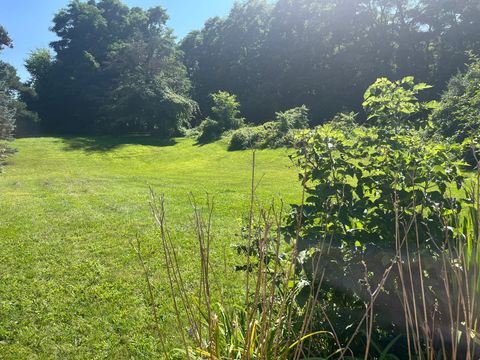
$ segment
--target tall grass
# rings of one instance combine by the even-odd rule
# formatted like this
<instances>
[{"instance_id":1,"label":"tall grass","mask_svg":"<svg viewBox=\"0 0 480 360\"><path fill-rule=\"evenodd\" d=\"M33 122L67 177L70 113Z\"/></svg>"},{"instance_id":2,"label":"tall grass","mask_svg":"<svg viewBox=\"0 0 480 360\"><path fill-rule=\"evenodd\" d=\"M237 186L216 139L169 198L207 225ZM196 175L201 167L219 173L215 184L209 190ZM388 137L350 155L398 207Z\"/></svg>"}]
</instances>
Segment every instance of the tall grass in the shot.
<instances>
[{"instance_id":1,"label":"tall grass","mask_svg":"<svg viewBox=\"0 0 480 360\"><path fill-rule=\"evenodd\" d=\"M301 288L295 277L294 261L289 258L283 258L281 252L283 246L280 229L283 207L277 208L274 203L267 209L260 209L256 217L251 216L247 232L247 245L239 248L246 254L245 282L247 296L243 305L225 306L218 302L212 290L210 273L216 264L211 264L209 255L212 239L212 220L214 209L214 200L208 197L205 210L201 210L193 196L191 198L196 237L198 245L198 260L199 274L196 290L188 288L182 278L182 272L178 260L177 251L171 238L165 214L165 199L163 195L158 196L151 192L152 211L159 229L163 252L163 260L170 284L170 292L181 341L181 349L176 350L188 359L204 358L215 359L285 359L296 353L303 340L318 333L303 334L301 339L295 338L297 325L294 321L298 307L295 302L295 296ZM134 246L141 262L144 263L139 242ZM161 343L166 344L165 335L158 331ZM148 290L151 297L152 309L155 308L152 291ZM146 275L148 289L152 288L150 278ZM165 358L170 358L171 354L165 350ZM157 323L159 317L154 313L154 318ZM160 324L156 324L157 329L161 328Z\"/></svg>"},{"instance_id":2,"label":"tall grass","mask_svg":"<svg viewBox=\"0 0 480 360\"><path fill-rule=\"evenodd\" d=\"M480 355L479 349L480 343L480 231L480 170L478 170L475 178L463 188L471 202L460 214L452 212L452 216L443 218L444 229L443 238L434 243L438 250L439 258L429 259L424 257L418 242L418 224L416 224L414 215L408 220L400 221L397 214L397 225L396 248L398 261L396 263L399 275L401 291L399 295L403 308L408 345L408 358L443 359L478 359ZM415 232L417 242L411 245L408 240L408 232Z\"/></svg>"}]
</instances>

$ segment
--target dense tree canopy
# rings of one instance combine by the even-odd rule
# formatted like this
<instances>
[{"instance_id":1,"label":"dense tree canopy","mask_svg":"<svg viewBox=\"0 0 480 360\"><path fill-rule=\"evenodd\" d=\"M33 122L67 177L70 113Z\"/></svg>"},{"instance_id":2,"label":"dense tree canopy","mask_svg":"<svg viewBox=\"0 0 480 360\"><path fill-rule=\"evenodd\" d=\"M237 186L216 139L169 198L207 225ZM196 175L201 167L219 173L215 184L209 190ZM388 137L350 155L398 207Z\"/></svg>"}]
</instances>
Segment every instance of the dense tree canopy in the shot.
<instances>
[{"instance_id":1,"label":"dense tree canopy","mask_svg":"<svg viewBox=\"0 0 480 360\"><path fill-rule=\"evenodd\" d=\"M24 128L31 128L36 120L34 113L38 113L44 130L51 133L106 133L149 132L170 136L191 125L198 125L207 117L212 118L213 94L222 91L236 95L247 123L260 124L272 120L277 112L305 105L310 109L311 126L322 122L343 111L361 111L364 90L378 78L398 80L412 75L416 81L432 84L432 88L422 94L419 100L434 99L444 90L451 76L464 69L470 52L480 53L480 6L477 0L278 0L246 0L235 3L228 16L210 18L202 29L190 32L179 44L166 24L168 17L163 7L156 7L146 10L136 7L130 8L118 0L73 0L55 15L51 29L59 38L47 49L34 50L25 62L31 77L26 86L10 77L19 96L32 112L25 112ZM2 27L0 31L1 47L12 46L7 34ZM196 113L196 122L191 122Z\"/></svg>"},{"instance_id":2,"label":"dense tree canopy","mask_svg":"<svg viewBox=\"0 0 480 360\"><path fill-rule=\"evenodd\" d=\"M171 30L165 26L168 16L163 8L155 7L148 10L127 7L118 0L82 1L75 0L55 15L52 29L60 39L51 43L54 55L45 49L34 51L25 64L32 75L31 84L39 96L35 99L30 99L29 103L39 114L47 131L56 132L91 133L137 131L147 131L170 135L180 129L189 120L196 109L196 104L188 98L190 84Z\"/></svg>"},{"instance_id":3,"label":"dense tree canopy","mask_svg":"<svg viewBox=\"0 0 480 360\"><path fill-rule=\"evenodd\" d=\"M273 5L263 0L250 0L235 5L227 18L211 18L201 30L190 33L183 41L181 47L185 54L185 60L195 88L195 97L204 113L210 107L208 94L222 89L237 94L242 105L242 111L250 121L261 122L273 118L275 112L305 104L311 109L314 121L320 122L345 109L361 110L361 96L367 87L379 77L399 79L409 75L434 86L429 96L435 95L443 89L447 81L466 61L466 50L480 51L480 6L477 0L399 0L277 0Z\"/></svg>"}]
</instances>

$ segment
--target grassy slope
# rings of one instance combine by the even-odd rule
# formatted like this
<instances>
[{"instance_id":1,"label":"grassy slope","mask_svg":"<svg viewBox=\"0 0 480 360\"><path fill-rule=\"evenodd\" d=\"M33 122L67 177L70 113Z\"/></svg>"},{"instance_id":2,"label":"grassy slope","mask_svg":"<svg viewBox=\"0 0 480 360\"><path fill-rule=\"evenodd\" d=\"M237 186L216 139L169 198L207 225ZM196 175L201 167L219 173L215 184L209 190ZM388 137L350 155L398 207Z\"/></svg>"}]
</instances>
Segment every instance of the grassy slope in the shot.
<instances>
[{"instance_id":1,"label":"grassy slope","mask_svg":"<svg viewBox=\"0 0 480 360\"><path fill-rule=\"evenodd\" d=\"M170 143L155 142L147 138L108 138L86 139L37 138L17 140L13 145L20 151L11 158L5 173L0 178L0 358L11 359L28 358L148 358L158 354L159 346L154 336L149 308L145 304L145 285L135 256L128 243L137 236L144 242L152 268L158 267L158 241L148 207L148 186L166 194L170 224L180 248L181 261L189 273L187 282L195 277L195 257L196 245L192 232L190 217L191 211L187 195L191 191L202 200L206 191L216 196L215 241L212 255L221 270L214 274L217 286L228 287L237 275L230 270L236 261L230 245L240 242L236 236L248 207L251 152L227 152L224 144L216 143L198 147L190 139L178 139ZM295 173L284 149L257 152L259 176L264 175L257 195L263 202L281 194L286 203L298 202L300 193ZM173 338L179 330L172 328L173 319L167 299L168 290L164 272L155 271L160 311L166 332ZM241 288L231 288L233 295L241 293Z\"/></svg>"}]
</instances>

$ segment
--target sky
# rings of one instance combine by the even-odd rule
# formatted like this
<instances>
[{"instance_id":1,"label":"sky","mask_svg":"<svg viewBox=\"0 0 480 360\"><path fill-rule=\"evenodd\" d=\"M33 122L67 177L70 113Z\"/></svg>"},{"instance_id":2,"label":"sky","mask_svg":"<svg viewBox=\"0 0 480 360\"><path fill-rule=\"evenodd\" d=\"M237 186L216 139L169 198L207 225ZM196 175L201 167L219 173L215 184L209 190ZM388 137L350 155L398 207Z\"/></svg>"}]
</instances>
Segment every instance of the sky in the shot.
<instances>
[{"instance_id":1,"label":"sky","mask_svg":"<svg viewBox=\"0 0 480 360\"><path fill-rule=\"evenodd\" d=\"M4 26L15 44L13 49L4 49L0 56L0 59L11 64L17 68L18 74L24 81L28 78L28 73L23 65L30 52L38 48L47 47L50 42L55 39L55 35L49 31L55 13L68 4L69 0L0 0L1 4L0 11L0 24ZM137 6L145 8L160 5L166 9L170 18L168 25L173 28L176 36L180 39L193 29L200 29L207 19L214 16L226 16L235 0L123 0L124 3L130 6Z\"/></svg>"}]
</instances>

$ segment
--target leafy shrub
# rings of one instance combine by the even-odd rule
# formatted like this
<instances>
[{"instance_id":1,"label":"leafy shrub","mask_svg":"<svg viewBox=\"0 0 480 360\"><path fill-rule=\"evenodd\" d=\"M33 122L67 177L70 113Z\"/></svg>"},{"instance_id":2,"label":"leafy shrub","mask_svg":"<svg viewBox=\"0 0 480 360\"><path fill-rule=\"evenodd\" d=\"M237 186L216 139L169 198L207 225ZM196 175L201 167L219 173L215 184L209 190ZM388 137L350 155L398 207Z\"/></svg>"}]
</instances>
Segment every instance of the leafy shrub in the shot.
<instances>
[{"instance_id":1,"label":"leafy shrub","mask_svg":"<svg viewBox=\"0 0 480 360\"><path fill-rule=\"evenodd\" d=\"M242 150L254 148L258 148L262 138L265 136L265 131L262 125L257 127L246 127L239 129L233 133L230 141L229 150Z\"/></svg>"},{"instance_id":2,"label":"leafy shrub","mask_svg":"<svg viewBox=\"0 0 480 360\"><path fill-rule=\"evenodd\" d=\"M308 128L309 120L308 118L309 114L309 109L305 105L301 105L303 106L293 108L283 112L277 112L275 121L279 124L278 129L281 133L286 134L289 130L296 129L303 129Z\"/></svg>"},{"instance_id":3,"label":"leafy shrub","mask_svg":"<svg viewBox=\"0 0 480 360\"><path fill-rule=\"evenodd\" d=\"M199 134L198 140L201 142L208 142L217 139L222 133L222 129L220 125L217 121L210 119L212 118L207 118L200 124L199 129L200 136Z\"/></svg>"},{"instance_id":4,"label":"leafy shrub","mask_svg":"<svg viewBox=\"0 0 480 360\"><path fill-rule=\"evenodd\" d=\"M294 144L296 130L308 128L308 108L304 105L282 112L277 112L275 121L267 122L262 125L254 127L247 127L239 129L232 134L229 150L241 150L255 148L259 149L268 148L274 148L284 146L290 146Z\"/></svg>"},{"instance_id":5,"label":"leafy shrub","mask_svg":"<svg viewBox=\"0 0 480 360\"><path fill-rule=\"evenodd\" d=\"M398 81L393 82L386 78L380 78L365 91L363 106L367 114L367 120L373 120L376 125L396 129L407 126L418 128L424 125L425 120L419 116L422 112L434 109L438 104L434 101L425 103L420 101L417 96L420 91L431 88L431 86L424 83L415 84L413 76L410 76Z\"/></svg>"},{"instance_id":6,"label":"leafy shrub","mask_svg":"<svg viewBox=\"0 0 480 360\"><path fill-rule=\"evenodd\" d=\"M244 125L244 118L240 117L240 104L237 100L236 96L225 91L220 91L211 95L213 102L212 112L215 120L221 125L222 129L226 130L231 129L237 129Z\"/></svg>"},{"instance_id":7,"label":"leafy shrub","mask_svg":"<svg viewBox=\"0 0 480 360\"><path fill-rule=\"evenodd\" d=\"M351 325L361 318L371 295L369 284L380 284L386 268L398 257L397 246L400 241L407 242L411 252L428 259L428 264L424 268L426 273L438 272L441 267L438 263L445 237L445 219L453 215L459 216L462 207L468 203L463 193L454 187L463 187L468 177L463 171L464 164L460 161L463 149L461 145L429 139L424 133L413 129L397 132L377 127L364 127L353 124L346 128L329 123L301 134L295 158L300 168L300 178L306 189L306 200L304 204L294 205L289 225L285 230L289 238L298 237L297 245L301 260L311 282L322 281L320 298L327 299L323 306L335 329L339 329L338 336L348 338L354 331ZM376 312L382 314L375 324L386 334L392 329L404 328L403 319L391 314L401 314L403 308L396 295L400 292L398 278L381 286L384 291L375 302ZM440 279L428 277L423 280L426 287L437 288L442 286L435 282ZM440 300L437 319L445 319L447 313ZM306 259L323 259L316 268ZM301 229L297 228L301 217Z\"/></svg>"},{"instance_id":8,"label":"leafy shrub","mask_svg":"<svg viewBox=\"0 0 480 360\"><path fill-rule=\"evenodd\" d=\"M237 129L244 125L244 118L240 117L240 109L239 111L240 104L237 100L236 96L225 91L220 91L211 95L213 103L212 110L212 119L210 118L205 119L200 125L202 133L198 140L203 141L210 141L216 139L224 132L228 130Z\"/></svg>"},{"instance_id":9,"label":"leafy shrub","mask_svg":"<svg viewBox=\"0 0 480 360\"><path fill-rule=\"evenodd\" d=\"M449 81L447 89L443 94L438 108L432 113L432 122L435 130L444 136L460 142L473 135L478 135L480 128L480 59L476 58L469 66L465 73L456 75Z\"/></svg>"},{"instance_id":10,"label":"leafy shrub","mask_svg":"<svg viewBox=\"0 0 480 360\"><path fill-rule=\"evenodd\" d=\"M254 127L244 127L233 132L230 142L229 150L242 150L255 148L260 149L264 148L281 146L280 140L283 139L278 130L278 124L274 122L268 122L262 125Z\"/></svg>"},{"instance_id":11,"label":"leafy shrub","mask_svg":"<svg viewBox=\"0 0 480 360\"><path fill-rule=\"evenodd\" d=\"M443 209L444 211L457 210L452 204L452 184L456 184L460 187L468 177L463 172L463 164L460 160L463 149L461 145L446 143L439 143L437 139L430 140L420 132L413 130L399 134L392 134L378 128L368 128L360 126L345 130L329 123L313 130L302 133L300 143L295 158L302 171L302 180L308 182L308 194L304 224L305 246L330 233L337 237L339 244L345 241L354 246L356 241L364 244L391 246L394 235L393 220L396 206L406 209L414 199L423 209L416 214L430 226L439 219L429 219L434 210ZM328 228L321 229L315 226L315 219L328 217ZM440 223L432 228L441 229ZM312 227L306 226L311 223Z\"/></svg>"}]
</instances>

